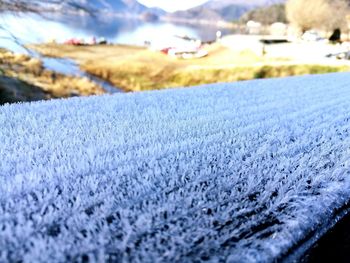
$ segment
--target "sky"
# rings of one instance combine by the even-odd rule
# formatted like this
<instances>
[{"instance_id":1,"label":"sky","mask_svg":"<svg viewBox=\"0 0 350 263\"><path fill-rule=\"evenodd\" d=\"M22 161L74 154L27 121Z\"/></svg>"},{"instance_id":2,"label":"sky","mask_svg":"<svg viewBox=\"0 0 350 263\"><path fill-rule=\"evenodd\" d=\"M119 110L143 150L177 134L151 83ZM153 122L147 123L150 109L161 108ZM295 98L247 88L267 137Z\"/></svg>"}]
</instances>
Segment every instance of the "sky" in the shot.
<instances>
[{"instance_id":1,"label":"sky","mask_svg":"<svg viewBox=\"0 0 350 263\"><path fill-rule=\"evenodd\" d=\"M159 7L166 10L171 12L179 10L184 10L199 5L208 1L209 0L137 0L141 3L147 6L152 7Z\"/></svg>"}]
</instances>

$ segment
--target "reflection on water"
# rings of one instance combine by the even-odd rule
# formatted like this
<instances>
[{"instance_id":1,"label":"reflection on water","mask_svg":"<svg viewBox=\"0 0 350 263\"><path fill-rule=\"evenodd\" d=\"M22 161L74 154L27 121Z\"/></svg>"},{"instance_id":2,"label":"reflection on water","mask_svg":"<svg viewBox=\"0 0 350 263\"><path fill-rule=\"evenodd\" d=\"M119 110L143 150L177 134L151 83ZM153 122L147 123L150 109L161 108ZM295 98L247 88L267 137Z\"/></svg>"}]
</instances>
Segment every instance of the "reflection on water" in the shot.
<instances>
[{"instance_id":1,"label":"reflection on water","mask_svg":"<svg viewBox=\"0 0 350 263\"><path fill-rule=\"evenodd\" d=\"M186 35L207 41L215 38L215 34L218 28L205 26L189 26L158 22L151 23L135 19L126 19L111 17L103 18L83 16L69 17L54 15L46 15L50 18L36 15L22 15L2 14L0 17L0 24L9 31L19 38L25 43L39 43L54 40L61 42L71 38L78 38L89 39L94 36L98 38L102 37L106 38L109 42L122 44L143 45L146 40L156 44L169 44L175 41L174 35ZM7 41L1 38L0 46L9 48L15 51L22 50L14 45L12 41ZM0 31L0 37L7 34Z\"/></svg>"}]
</instances>

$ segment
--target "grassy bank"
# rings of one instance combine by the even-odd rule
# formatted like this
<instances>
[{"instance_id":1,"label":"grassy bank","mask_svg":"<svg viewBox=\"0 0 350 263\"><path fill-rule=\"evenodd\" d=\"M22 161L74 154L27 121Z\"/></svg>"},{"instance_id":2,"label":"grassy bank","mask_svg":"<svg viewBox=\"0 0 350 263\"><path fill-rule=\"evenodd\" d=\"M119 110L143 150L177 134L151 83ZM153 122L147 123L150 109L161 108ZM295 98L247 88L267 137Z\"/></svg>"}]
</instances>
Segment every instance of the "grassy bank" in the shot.
<instances>
[{"instance_id":1,"label":"grassy bank","mask_svg":"<svg viewBox=\"0 0 350 263\"><path fill-rule=\"evenodd\" d=\"M42 62L38 59L25 55L17 54L1 49L0 52L0 67L1 69L0 74L8 79L16 80L17 86L21 86L20 83L25 83L30 86L34 86L40 89L40 93L45 93L47 98L56 98L76 96L82 96L102 94L105 93L103 89L94 83L85 78L64 75L43 68ZM9 82L7 81L3 83L3 86ZM31 95L35 97L35 93ZM26 87L23 88L27 91ZM31 90L37 90L36 88ZM30 94L28 94L29 98Z\"/></svg>"},{"instance_id":2,"label":"grassy bank","mask_svg":"<svg viewBox=\"0 0 350 263\"><path fill-rule=\"evenodd\" d=\"M132 91L159 89L181 86L193 86L203 84L222 82L230 82L255 79L280 77L301 75L310 74L316 74L336 72L347 71L348 67L313 65L280 65L278 66L254 66L236 67L221 69L205 69L179 70L172 68L167 68L160 70L155 69L151 67L137 67L130 69L130 67L122 67L110 69L106 68L99 68L92 66L84 66L84 69L97 76L108 80L116 85L120 86L127 90L134 90Z\"/></svg>"},{"instance_id":3,"label":"grassy bank","mask_svg":"<svg viewBox=\"0 0 350 263\"><path fill-rule=\"evenodd\" d=\"M127 91L134 91L158 89L181 86L190 86L202 84L222 82L230 82L234 81L299 75L324 73L345 71L349 69L347 66L336 66L294 63L286 58L280 58L262 57L249 50L238 52L217 44L206 47L210 55L206 58L190 60L180 60L169 57L159 52L153 51L143 48L117 45L103 46L81 46L77 47L73 46L49 44L51 45L40 45L32 47L46 56L59 57L68 57L74 59L79 63L81 68L87 72L110 82L115 85Z\"/></svg>"},{"instance_id":4,"label":"grassy bank","mask_svg":"<svg viewBox=\"0 0 350 263\"><path fill-rule=\"evenodd\" d=\"M0 105L7 103L23 102L43 100L50 98L50 94L48 94L39 88L24 82L17 79L4 76L0 74Z\"/></svg>"}]
</instances>

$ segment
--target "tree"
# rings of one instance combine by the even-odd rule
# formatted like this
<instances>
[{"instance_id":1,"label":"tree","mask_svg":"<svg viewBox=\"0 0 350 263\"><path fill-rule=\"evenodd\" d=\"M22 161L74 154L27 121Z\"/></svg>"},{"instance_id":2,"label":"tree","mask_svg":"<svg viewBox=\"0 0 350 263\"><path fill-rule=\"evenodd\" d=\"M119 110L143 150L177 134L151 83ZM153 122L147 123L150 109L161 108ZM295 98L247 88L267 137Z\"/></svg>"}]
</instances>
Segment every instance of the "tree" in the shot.
<instances>
[{"instance_id":1,"label":"tree","mask_svg":"<svg viewBox=\"0 0 350 263\"><path fill-rule=\"evenodd\" d=\"M291 24L293 24L299 28L303 32L312 29L317 29L330 30L332 31L337 28L341 28L345 26L346 22L346 16L349 10L348 1L344 0L288 0L286 4L286 9L287 17Z\"/></svg>"},{"instance_id":2,"label":"tree","mask_svg":"<svg viewBox=\"0 0 350 263\"><path fill-rule=\"evenodd\" d=\"M0 12L9 12L7 11L14 12L33 12L38 13L55 9L55 8L64 6L65 7L72 10L83 10L89 13L91 10L86 3L88 1L74 0L48 0L44 1L40 0L0 0Z\"/></svg>"},{"instance_id":3,"label":"tree","mask_svg":"<svg viewBox=\"0 0 350 263\"><path fill-rule=\"evenodd\" d=\"M285 23L287 22L285 10L286 9L284 4L276 4L271 6L265 7L261 7L250 11L245 14L240 18L240 22L245 23L246 23L251 20L262 23L262 24L267 25L274 24L272 23L279 22Z\"/></svg>"}]
</instances>

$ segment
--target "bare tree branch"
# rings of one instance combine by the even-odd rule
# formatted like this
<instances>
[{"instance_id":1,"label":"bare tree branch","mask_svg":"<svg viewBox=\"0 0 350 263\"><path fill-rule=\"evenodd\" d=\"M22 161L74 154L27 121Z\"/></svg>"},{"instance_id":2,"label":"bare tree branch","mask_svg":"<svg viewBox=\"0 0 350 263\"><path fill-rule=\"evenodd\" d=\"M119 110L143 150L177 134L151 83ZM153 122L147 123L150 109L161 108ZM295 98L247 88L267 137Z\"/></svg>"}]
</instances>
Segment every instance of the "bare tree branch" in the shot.
<instances>
[{"instance_id":1,"label":"bare tree branch","mask_svg":"<svg viewBox=\"0 0 350 263\"><path fill-rule=\"evenodd\" d=\"M88 5L82 1L76 0L48 0L44 1L34 0L0 0L0 12L33 12L38 13L46 11L52 11L56 10L61 7L65 7L67 9L78 11L76 10L82 10L88 13L92 11Z\"/></svg>"},{"instance_id":2,"label":"bare tree branch","mask_svg":"<svg viewBox=\"0 0 350 263\"><path fill-rule=\"evenodd\" d=\"M33 53L33 51L32 51L26 47L24 43L16 36L10 31L6 29L6 28L1 25L0 26L0 31L6 32L7 36L0 36L0 39L3 39L8 40L14 43L18 46L24 49L28 54L32 55Z\"/></svg>"},{"instance_id":3,"label":"bare tree branch","mask_svg":"<svg viewBox=\"0 0 350 263\"><path fill-rule=\"evenodd\" d=\"M66 13L77 11L83 11L89 15L93 15L95 10L88 3L88 1L76 0L48 0L44 1L40 0L0 0L0 14L6 12L10 12L14 14L29 13L34 13L46 17L46 12L63 11ZM23 48L29 53L32 52L26 48L22 41L11 32L2 25L0 23L0 31L6 32L6 36L0 36L0 39L6 39L11 41L17 45Z\"/></svg>"}]
</instances>

